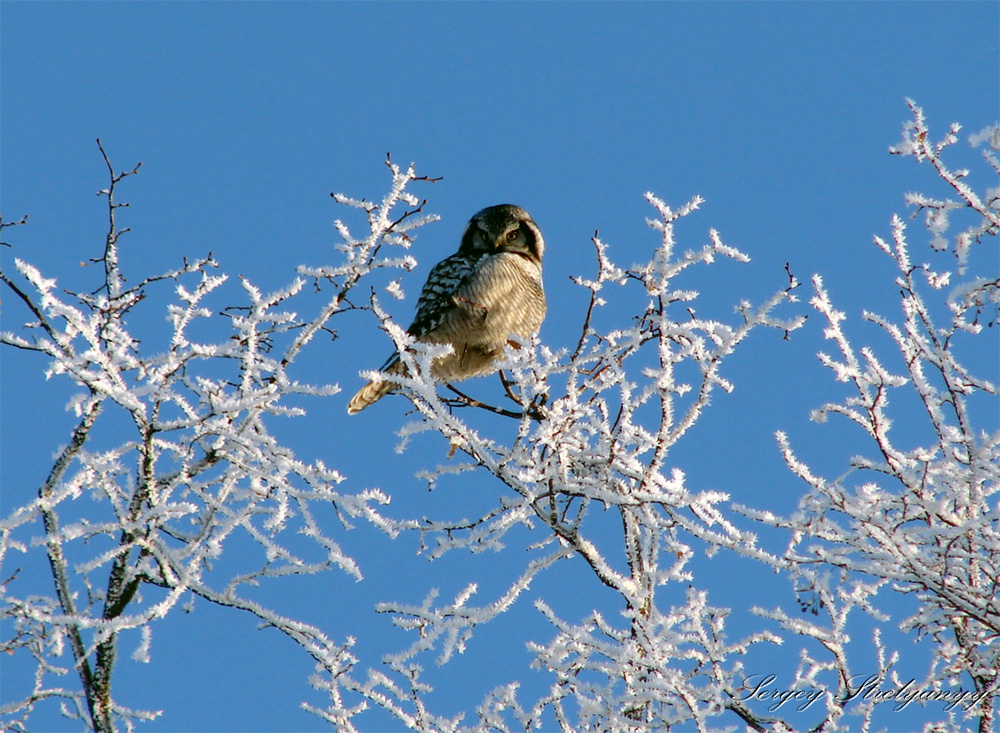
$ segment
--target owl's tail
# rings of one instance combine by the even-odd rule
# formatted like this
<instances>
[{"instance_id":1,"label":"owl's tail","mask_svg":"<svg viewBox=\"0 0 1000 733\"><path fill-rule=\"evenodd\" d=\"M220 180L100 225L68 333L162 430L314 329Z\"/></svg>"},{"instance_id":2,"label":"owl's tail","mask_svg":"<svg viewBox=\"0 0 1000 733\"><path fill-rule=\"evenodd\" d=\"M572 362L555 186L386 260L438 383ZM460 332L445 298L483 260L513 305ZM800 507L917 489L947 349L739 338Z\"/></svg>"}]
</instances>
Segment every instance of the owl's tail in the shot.
<instances>
[{"instance_id":1,"label":"owl's tail","mask_svg":"<svg viewBox=\"0 0 1000 733\"><path fill-rule=\"evenodd\" d=\"M347 405L347 412L350 414L356 414L380 399L394 389L396 385L391 382L386 381L376 382L373 381L366 384L362 389L357 392Z\"/></svg>"},{"instance_id":2,"label":"owl's tail","mask_svg":"<svg viewBox=\"0 0 1000 733\"><path fill-rule=\"evenodd\" d=\"M377 401L395 389L398 384L387 380L369 382L357 392L347 405L347 413L356 414ZM403 372L404 368L401 362L397 358L381 368L383 371L395 374Z\"/></svg>"}]
</instances>

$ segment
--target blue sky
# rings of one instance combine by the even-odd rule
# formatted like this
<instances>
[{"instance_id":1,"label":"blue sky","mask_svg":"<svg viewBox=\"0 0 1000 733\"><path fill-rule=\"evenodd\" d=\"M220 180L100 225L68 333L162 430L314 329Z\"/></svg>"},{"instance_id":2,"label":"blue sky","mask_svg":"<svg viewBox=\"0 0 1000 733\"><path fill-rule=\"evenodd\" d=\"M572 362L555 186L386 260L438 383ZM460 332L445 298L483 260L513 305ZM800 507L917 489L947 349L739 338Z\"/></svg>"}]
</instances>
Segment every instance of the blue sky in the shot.
<instances>
[{"instance_id":1,"label":"blue sky","mask_svg":"<svg viewBox=\"0 0 1000 733\"><path fill-rule=\"evenodd\" d=\"M482 206L509 201L527 207L544 231L550 313L541 338L562 347L579 322L583 300L568 276L593 273L590 237L598 229L619 265L644 260L657 239L643 221L653 213L641 196L648 189L677 206L699 193L708 203L679 229L684 246L701 245L710 226L754 259L750 266L720 265L698 283L721 317L742 296L758 302L784 284L784 262L804 281L819 271L844 308L890 311L894 293L877 287L892 275L871 243L872 234L888 235L891 214L904 211L903 193L933 187L930 171L887 154L909 116L904 97L916 99L940 134L954 120L973 133L998 118L1000 6L995 2L793 3L31 3L1 3L0 206L6 219L30 214L30 225L4 237L24 257L69 288L84 287L93 274L76 263L100 253L107 214L93 193L106 184L98 137L119 169L143 162L142 172L122 189L129 233L122 261L135 275L157 273L211 250L227 272L272 288L290 281L296 265L332 261L333 219L343 215L328 193L378 197L386 189L385 154L444 180L415 190L443 220L422 230L414 250L421 267L403 284L409 299L391 306L405 324L429 266L454 250L468 217ZM298 709L311 666L301 652L249 622L201 605L193 616L173 616L156 629L150 666L123 659L117 671L124 703L167 711L148 730L313 730L320 721ZM849 431L808 423L808 411L840 393L813 356L823 342L816 317L791 346L774 334L761 334L729 364L737 389L705 417L686 452L673 457L697 483L730 491L737 500L788 510L798 489L781 464L772 433L783 427L820 466L840 467L859 445ZM343 406L360 383L357 370L376 367L391 348L371 321L356 320L343 363L304 366L306 378L338 381L347 393L316 403L303 425L286 427L297 451L338 467L360 487L382 486L403 515L459 506L464 493L497 491L485 482L430 494L412 474L427 462L413 451L397 457L394 432L404 420L402 399L392 398L348 422ZM277 596L338 637L357 634L373 665L379 652L369 636L392 633L387 620L365 610L386 597L418 603L434 584L448 597L469 581L520 570L520 557L456 558L444 570L417 557L414 537L391 542L366 527L341 537L366 565L363 584L335 576L288 582ZM2 358L3 513L32 495L72 424L66 384L44 381L40 360L5 349ZM550 632L526 598L496 628L484 628L471 653L440 673L447 700L472 708L491 687L519 674L529 660L523 641ZM583 568L564 563L559 581L577 589L594 587ZM739 605L727 566L717 568L722 604ZM74 731L73 725L45 717L44 729ZM4 329L15 327L21 314L4 308ZM4 660L3 686L21 670ZM567 612L582 616L590 607L567 602ZM744 473L748 462L758 468L752 483ZM368 448L385 460L358 459ZM157 313L148 327L164 328Z\"/></svg>"}]
</instances>

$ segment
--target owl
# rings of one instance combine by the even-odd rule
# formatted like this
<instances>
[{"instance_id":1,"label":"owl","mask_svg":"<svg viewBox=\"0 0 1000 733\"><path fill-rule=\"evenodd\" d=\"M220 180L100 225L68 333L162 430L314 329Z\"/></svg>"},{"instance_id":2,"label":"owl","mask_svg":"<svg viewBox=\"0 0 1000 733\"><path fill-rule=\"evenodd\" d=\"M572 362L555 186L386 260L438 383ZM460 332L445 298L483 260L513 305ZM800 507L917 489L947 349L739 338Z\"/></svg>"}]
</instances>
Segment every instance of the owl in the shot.
<instances>
[{"instance_id":1,"label":"owl","mask_svg":"<svg viewBox=\"0 0 1000 733\"><path fill-rule=\"evenodd\" d=\"M537 333L547 310L542 278L543 235L528 212L518 206L503 204L484 208L472 217L463 235L458 251L433 267L418 300L416 317L407 332L421 342L453 345L452 353L436 359L432 365L432 376L443 383L496 372L496 362L512 334L524 339ZM390 379L366 384L349 402L347 409L350 414L357 413L398 387ZM396 352L380 369L389 375L408 373Z\"/></svg>"}]
</instances>

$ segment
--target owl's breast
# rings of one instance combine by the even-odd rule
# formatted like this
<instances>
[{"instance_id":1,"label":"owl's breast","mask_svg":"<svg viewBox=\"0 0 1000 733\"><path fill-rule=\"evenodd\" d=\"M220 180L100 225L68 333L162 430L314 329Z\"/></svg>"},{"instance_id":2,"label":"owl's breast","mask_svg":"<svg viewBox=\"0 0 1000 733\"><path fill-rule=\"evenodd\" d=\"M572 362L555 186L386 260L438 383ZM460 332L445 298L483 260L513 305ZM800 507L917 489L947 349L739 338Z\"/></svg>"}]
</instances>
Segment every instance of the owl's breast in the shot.
<instances>
[{"instance_id":1,"label":"owl's breast","mask_svg":"<svg viewBox=\"0 0 1000 733\"><path fill-rule=\"evenodd\" d=\"M467 297L470 302L466 312L479 321L479 330L470 334L472 340L499 343L505 342L510 333L527 339L538 331L547 310L540 268L536 262L516 254L502 253L484 260L476 277L471 280Z\"/></svg>"}]
</instances>

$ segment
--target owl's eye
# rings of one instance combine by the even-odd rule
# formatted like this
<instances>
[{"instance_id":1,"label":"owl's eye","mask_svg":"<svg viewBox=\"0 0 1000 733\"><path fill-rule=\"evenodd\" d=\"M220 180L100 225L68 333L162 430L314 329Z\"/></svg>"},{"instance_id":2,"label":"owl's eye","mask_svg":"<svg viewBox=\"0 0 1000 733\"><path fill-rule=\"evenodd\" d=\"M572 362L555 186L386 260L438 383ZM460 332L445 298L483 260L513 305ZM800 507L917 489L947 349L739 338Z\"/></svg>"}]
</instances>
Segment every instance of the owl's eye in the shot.
<instances>
[{"instance_id":1,"label":"owl's eye","mask_svg":"<svg viewBox=\"0 0 1000 733\"><path fill-rule=\"evenodd\" d=\"M517 239L520 231L516 229L509 232L506 237L508 241L512 242Z\"/></svg>"}]
</instances>

